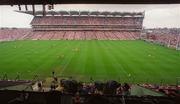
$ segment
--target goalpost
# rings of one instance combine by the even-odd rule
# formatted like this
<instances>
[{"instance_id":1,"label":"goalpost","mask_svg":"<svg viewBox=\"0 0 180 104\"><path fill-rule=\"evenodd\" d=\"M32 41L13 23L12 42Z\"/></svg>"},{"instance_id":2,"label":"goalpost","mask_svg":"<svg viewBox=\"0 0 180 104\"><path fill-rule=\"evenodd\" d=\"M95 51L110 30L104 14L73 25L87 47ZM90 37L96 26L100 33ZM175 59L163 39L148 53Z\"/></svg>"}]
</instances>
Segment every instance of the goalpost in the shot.
<instances>
[{"instance_id":1,"label":"goalpost","mask_svg":"<svg viewBox=\"0 0 180 104\"><path fill-rule=\"evenodd\" d=\"M2 80L8 80L8 76L7 73L3 73L3 75L1 79Z\"/></svg>"},{"instance_id":2,"label":"goalpost","mask_svg":"<svg viewBox=\"0 0 180 104\"><path fill-rule=\"evenodd\" d=\"M180 50L180 34L179 34L177 39L176 50Z\"/></svg>"}]
</instances>

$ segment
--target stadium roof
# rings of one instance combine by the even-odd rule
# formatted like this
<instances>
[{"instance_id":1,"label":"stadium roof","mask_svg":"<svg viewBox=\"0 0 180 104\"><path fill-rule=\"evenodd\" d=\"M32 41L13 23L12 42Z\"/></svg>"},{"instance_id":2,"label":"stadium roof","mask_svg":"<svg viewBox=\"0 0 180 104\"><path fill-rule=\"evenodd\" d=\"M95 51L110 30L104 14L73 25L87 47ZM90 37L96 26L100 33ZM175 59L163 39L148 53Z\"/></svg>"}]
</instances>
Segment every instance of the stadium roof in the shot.
<instances>
[{"instance_id":1,"label":"stadium roof","mask_svg":"<svg viewBox=\"0 0 180 104\"><path fill-rule=\"evenodd\" d=\"M26 4L28 5L29 3L29 5L34 4L163 4L176 3L180 3L180 0L0 0L0 5L19 5L17 4L21 5Z\"/></svg>"},{"instance_id":2,"label":"stadium roof","mask_svg":"<svg viewBox=\"0 0 180 104\"><path fill-rule=\"evenodd\" d=\"M79 15L81 13L78 11L69 11L69 14L72 15Z\"/></svg>"},{"instance_id":3,"label":"stadium roof","mask_svg":"<svg viewBox=\"0 0 180 104\"><path fill-rule=\"evenodd\" d=\"M98 16L112 16L110 17L115 16L119 16L123 17L123 16L138 17L144 17L144 12L116 12L102 11L104 12L96 11L46 11L46 15L58 15L65 16L63 15L72 16L78 16L76 15L81 16L95 16L93 15ZM33 15L33 11L15 11L17 12L24 13L28 14ZM43 15L43 11L36 11L35 10L34 15Z\"/></svg>"},{"instance_id":4,"label":"stadium roof","mask_svg":"<svg viewBox=\"0 0 180 104\"><path fill-rule=\"evenodd\" d=\"M81 10L80 15L89 15L89 11L82 11Z\"/></svg>"},{"instance_id":5,"label":"stadium roof","mask_svg":"<svg viewBox=\"0 0 180 104\"><path fill-rule=\"evenodd\" d=\"M69 12L67 11L61 11L57 12L59 15L69 15Z\"/></svg>"},{"instance_id":6,"label":"stadium roof","mask_svg":"<svg viewBox=\"0 0 180 104\"><path fill-rule=\"evenodd\" d=\"M92 15L99 15L101 13L98 11L93 11L88 14Z\"/></svg>"}]
</instances>

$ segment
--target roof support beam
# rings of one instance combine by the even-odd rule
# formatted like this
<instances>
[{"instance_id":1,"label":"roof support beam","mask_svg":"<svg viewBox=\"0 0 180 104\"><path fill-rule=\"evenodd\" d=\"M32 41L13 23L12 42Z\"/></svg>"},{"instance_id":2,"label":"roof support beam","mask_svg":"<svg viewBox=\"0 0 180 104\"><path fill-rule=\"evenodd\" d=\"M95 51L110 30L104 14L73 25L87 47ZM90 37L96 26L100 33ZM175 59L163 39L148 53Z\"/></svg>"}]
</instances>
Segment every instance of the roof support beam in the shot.
<instances>
[{"instance_id":1,"label":"roof support beam","mask_svg":"<svg viewBox=\"0 0 180 104\"><path fill-rule=\"evenodd\" d=\"M18 5L19 11L21 11L21 5Z\"/></svg>"},{"instance_id":2,"label":"roof support beam","mask_svg":"<svg viewBox=\"0 0 180 104\"><path fill-rule=\"evenodd\" d=\"M43 9L43 16L46 16L46 9L45 5L42 5Z\"/></svg>"},{"instance_id":3,"label":"roof support beam","mask_svg":"<svg viewBox=\"0 0 180 104\"><path fill-rule=\"evenodd\" d=\"M32 5L33 15L35 15L35 5Z\"/></svg>"},{"instance_id":4,"label":"roof support beam","mask_svg":"<svg viewBox=\"0 0 180 104\"><path fill-rule=\"evenodd\" d=\"M28 8L26 4L25 6L25 10L28 11Z\"/></svg>"}]
</instances>

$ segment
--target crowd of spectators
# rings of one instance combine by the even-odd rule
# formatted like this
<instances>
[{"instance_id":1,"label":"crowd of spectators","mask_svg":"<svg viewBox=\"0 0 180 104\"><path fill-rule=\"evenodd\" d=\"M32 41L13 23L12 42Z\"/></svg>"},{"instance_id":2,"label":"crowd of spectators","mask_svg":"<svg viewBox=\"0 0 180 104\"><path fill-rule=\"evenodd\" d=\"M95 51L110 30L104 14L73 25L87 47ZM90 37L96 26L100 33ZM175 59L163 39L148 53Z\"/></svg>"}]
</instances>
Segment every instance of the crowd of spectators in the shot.
<instances>
[{"instance_id":1,"label":"crowd of spectators","mask_svg":"<svg viewBox=\"0 0 180 104\"><path fill-rule=\"evenodd\" d=\"M141 26L142 24L142 18L140 17L99 17L83 16L85 17L81 16L43 16L45 17L41 16L37 16L32 20L31 25L122 25L120 24L126 25L124 24L129 25L136 25Z\"/></svg>"},{"instance_id":2,"label":"crowd of spectators","mask_svg":"<svg viewBox=\"0 0 180 104\"><path fill-rule=\"evenodd\" d=\"M180 44L180 29L178 28L168 28L170 29L166 28L158 28L156 29L150 29L146 30L146 35L145 40L151 41L165 46L174 48L178 48Z\"/></svg>"},{"instance_id":3,"label":"crowd of spectators","mask_svg":"<svg viewBox=\"0 0 180 104\"><path fill-rule=\"evenodd\" d=\"M0 41L8 41L19 40L24 39L25 36L29 34L28 33L32 30L31 29L21 28L16 29L18 28L0 28Z\"/></svg>"},{"instance_id":4,"label":"crowd of spectators","mask_svg":"<svg viewBox=\"0 0 180 104\"><path fill-rule=\"evenodd\" d=\"M119 83L115 81L109 81L104 83L100 82L82 83L71 79L67 80L63 79L59 81L55 76L53 80L52 80L50 88L48 92L45 92L43 83L39 81L37 84L39 90L35 91L28 91L24 90L20 91L12 90L6 90L8 89L3 90L1 89L0 97L4 99L1 99L0 101L3 102L11 103L16 104L32 104L41 103L46 104L46 103L50 104L52 103L57 104L55 103L70 104L179 104L180 100L179 99L180 95L170 96L145 96L131 95L129 89L130 91L131 87L129 84L125 83L122 85ZM144 84L140 86L142 86L148 88L152 87L153 88L158 86L148 84ZM15 85L21 83L15 83L11 81L9 81L9 85L10 84L14 83ZM163 92L164 88L163 90L158 90L159 92ZM21 82L22 84L25 83L29 83L27 82ZM4 80L2 84L4 85ZM162 87L164 86L160 86L158 87ZM6 81L5 84L7 83Z\"/></svg>"},{"instance_id":5,"label":"crowd of spectators","mask_svg":"<svg viewBox=\"0 0 180 104\"><path fill-rule=\"evenodd\" d=\"M37 84L38 88L36 90L41 92L46 91L60 91L62 93L67 94L71 94L76 95L74 94L83 95L115 95L126 95L126 96L130 95L130 91L131 87L130 85L126 83L122 84L116 81L111 80L106 82L97 81L93 81L88 83L79 82L75 80L71 79L64 79L58 80L58 78L54 77L52 81L51 80L51 84L48 89L43 88L43 82L38 82Z\"/></svg>"},{"instance_id":6,"label":"crowd of spectators","mask_svg":"<svg viewBox=\"0 0 180 104\"><path fill-rule=\"evenodd\" d=\"M33 34L30 38L30 39L49 40L134 40L139 38L139 34L141 33L137 32L129 32L123 31L125 32L121 31L47 31L43 32L37 31L38 32L33 32ZM38 38L36 37L39 36Z\"/></svg>"},{"instance_id":7,"label":"crowd of spectators","mask_svg":"<svg viewBox=\"0 0 180 104\"><path fill-rule=\"evenodd\" d=\"M66 94L81 95L123 95L127 96L131 95L131 88L133 85L126 83L122 84L114 80L111 80L104 82L96 80L95 81L91 78L90 77L90 82L85 83L83 82L79 82L76 80L72 79L72 77L70 77L67 79L60 79L55 76L55 72L53 70L52 74L52 78L51 81L48 81L49 85L49 87L50 88L46 89L48 86L44 86L44 84L48 84L44 81L41 81L36 83L36 89L33 90L42 92L51 91L59 91L62 93ZM143 84L136 84L139 86L156 91L156 92L163 93L168 96L179 96L180 98L180 87L177 83L177 85L173 85L165 84L167 85L159 84L155 84L145 83Z\"/></svg>"},{"instance_id":8,"label":"crowd of spectators","mask_svg":"<svg viewBox=\"0 0 180 104\"><path fill-rule=\"evenodd\" d=\"M142 27L142 22L143 18L141 17L114 17L86 16L35 16L31 23L32 27L32 29L11 28L1 28L0 31L0 41L4 41L23 40L134 40L139 39L140 33L140 31Z\"/></svg>"},{"instance_id":9,"label":"crowd of spectators","mask_svg":"<svg viewBox=\"0 0 180 104\"><path fill-rule=\"evenodd\" d=\"M122 83L116 82L118 81L110 80L105 82L97 81L91 81L87 83L81 82L79 82L71 78L67 79L58 79L57 77L53 77L53 80L49 83L51 83L48 89L43 86L43 80L42 82L38 82L37 85L38 86L36 90L35 91L45 92L48 91L58 91L62 93L63 94L68 94L73 95L75 96L74 100L78 102L80 100L80 96L89 95L103 95L116 96L118 95L123 96L121 95L127 96L131 96L131 88L133 85L126 83L120 84ZM173 97L180 97L180 86L170 85L166 85L148 84L137 84L140 86L145 88L150 89L156 92L165 94L165 95Z\"/></svg>"},{"instance_id":10,"label":"crowd of spectators","mask_svg":"<svg viewBox=\"0 0 180 104\"><path fill-rule=\"evenodd\" d=\"M180 98L180 86L178 85L170 85L166 84L168 85L164 85L150 84L141 84L142 87L143 85L143 87L151 89L155 91L163 93L169 96L179 96Z\"/></svg>"},{"instance_id":11,"label":"crowd of spectators","mask_svg":"<svg viewBox=\"0 0 180 104\"><path fill-rule=\"evenodd\" d=\"M49 91L58 91L64 94L81 95L118 95L130 96L131 94L131 85L127 83L122 84L116 81L112 80L110 80L106 82L96 81L92 81L87 83L79 82L75 80L71 79L63 79L59 80L58 78L54 77L54 79L52 80L50 85L48 89L45 89L43 86L43 82L38 82L36 91L44 92ZM156 92L162 93L168 96L175 96L180 97L180 86L170 85L166 85L150 84L144 83L146 84L138 84L138 85L148 89L150 89Z\"/></svg>"},{"instance_id":12,"label":"crowd of spectators","mask_svg":"<svg viewBox=\"0 0 180 104\"><path fill-rule=\"evenodd\" d=\"M82 31L84 30L78 31L33 31L30 29L0 29L0 41L5 41L22 40L132 40L139 39L140 33L141 32L135 31Z\"/></svg>"},{"instance_id":13,"label":"crowd of spectators","mask_svg":"<svg viewBox=\"0 0 180 104\"><path fill-rule=\"evenodd\" d=\"M140 31L121 31L111 30L107 31L103 30L98 30L100 31L94 30L89 31L85 30L74 30L64 31L66 30L60 31L33 31L32 29L20 28L1 28L0 31L0 41L4 41L23 40L66 40L135 40L140 38ZM161 29L149 29L145 31L145 40L160 44L164 46L176 48L180 47L180 29L176 28L174 29L170 29L165 28Z\"/></svg>"}]
</instances>

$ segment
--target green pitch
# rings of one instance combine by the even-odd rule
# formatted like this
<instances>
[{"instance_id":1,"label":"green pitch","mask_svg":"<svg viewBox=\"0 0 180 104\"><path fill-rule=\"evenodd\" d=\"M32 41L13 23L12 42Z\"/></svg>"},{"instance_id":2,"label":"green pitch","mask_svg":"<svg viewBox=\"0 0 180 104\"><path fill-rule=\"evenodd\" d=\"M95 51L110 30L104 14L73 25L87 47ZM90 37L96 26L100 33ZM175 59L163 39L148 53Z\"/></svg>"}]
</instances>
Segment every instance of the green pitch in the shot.
<instances>
[{"instance_id":1,"label":"green pitch","mask_svg":"<svg viewBox=\"0 0 180 104\"><path fill-rule=\"evenodd\" d=\"M54 70L56 75L60 77L71 77L78 80L87 81L91 79L104 81L113 79L121 82L142 83L148 82L149 83L163 83L176 84L176 78L180 76L180 52L175 50L166 48L161 46L148 43L141 41L98 41L94 40L90 41L78 41L72 40L74 41L22 41L4 42L0 42L0 73L2 78L6 73L9 78L14 79L17 75L18 72L21 79L33 79L34 76L37 75L42 78L50 77L53 70Z\"/></svg>"}]
</instances>

